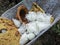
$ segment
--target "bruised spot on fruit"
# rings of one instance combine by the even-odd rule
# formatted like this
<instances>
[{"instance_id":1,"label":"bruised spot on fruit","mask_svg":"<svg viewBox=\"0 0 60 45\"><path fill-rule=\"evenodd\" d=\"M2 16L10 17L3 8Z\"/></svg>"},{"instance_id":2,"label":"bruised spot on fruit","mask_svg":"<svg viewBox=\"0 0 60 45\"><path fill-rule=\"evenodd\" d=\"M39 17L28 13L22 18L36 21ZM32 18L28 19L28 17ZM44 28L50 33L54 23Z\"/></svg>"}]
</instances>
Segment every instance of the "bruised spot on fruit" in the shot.
<instances>
[{"instance_id":1,"label":"bruised spot on fruit","mask_svg":"<svg viewBox=\"0 0 60 45\"><path fill-rule=\"evenodd\" d=\"M18 30L15 34L17 37L19 34Z\"/></svg>"}]
</instances>

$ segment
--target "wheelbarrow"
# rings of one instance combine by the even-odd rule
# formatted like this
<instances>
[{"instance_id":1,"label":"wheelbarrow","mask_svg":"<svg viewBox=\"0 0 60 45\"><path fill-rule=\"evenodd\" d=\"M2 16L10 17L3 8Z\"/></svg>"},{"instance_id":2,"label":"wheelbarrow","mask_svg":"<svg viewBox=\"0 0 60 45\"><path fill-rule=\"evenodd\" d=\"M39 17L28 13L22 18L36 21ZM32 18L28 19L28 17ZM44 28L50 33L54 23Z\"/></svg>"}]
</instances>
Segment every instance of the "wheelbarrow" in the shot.
<instances>
[{"instance_id":1,"label":"wheelbarrow","mask_svg":"<svg viewBox=\"0 0 60 45\"><path fill-rule=\"evenodd\" d=\"M49 13L54 17L54 21L50 26L45 29L41 31L40 32L35 38L26 44L27 45L32 45L32 43L36 41L38 37L39 38L42 34L43 36L43 32L44 33L50 28L58 21L60 20L60 0L22 0L22 1L10 9L6 11L6 12L1 15L1 17L5 17L9 19L11 19L15 17L18 6L22 5L22 4L26 6L29 11L32 6L32 3L35 2L47 13Z\"/></svg>"}]
</instances>

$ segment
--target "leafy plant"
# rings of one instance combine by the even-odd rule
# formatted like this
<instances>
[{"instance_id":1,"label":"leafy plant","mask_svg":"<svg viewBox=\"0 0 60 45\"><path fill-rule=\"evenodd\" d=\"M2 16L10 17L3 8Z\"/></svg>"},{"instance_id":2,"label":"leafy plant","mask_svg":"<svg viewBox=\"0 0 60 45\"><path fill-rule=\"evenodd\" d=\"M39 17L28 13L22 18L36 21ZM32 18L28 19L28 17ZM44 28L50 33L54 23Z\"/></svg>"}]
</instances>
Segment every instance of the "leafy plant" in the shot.
<instances>
[{"instance_id":1,"label":"leafy plant","mask_svg":"<svg viewBox=\"0 0 60 45\"><path fill-rule=\"evenodd\" d=\"M59 36L60 34L60 20L50 29L52 30L58 34Z\"/></svg>"}]
</instances>

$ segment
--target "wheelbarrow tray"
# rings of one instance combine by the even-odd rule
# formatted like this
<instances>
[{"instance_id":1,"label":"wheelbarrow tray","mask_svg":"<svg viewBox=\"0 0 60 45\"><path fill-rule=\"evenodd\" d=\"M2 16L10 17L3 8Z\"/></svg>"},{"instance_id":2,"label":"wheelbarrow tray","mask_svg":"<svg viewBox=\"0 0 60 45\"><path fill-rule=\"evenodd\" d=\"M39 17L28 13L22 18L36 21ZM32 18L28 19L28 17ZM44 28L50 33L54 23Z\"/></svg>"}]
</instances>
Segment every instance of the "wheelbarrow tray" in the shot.
<instances>
[{"instance_id":1,"label":"wheelbarrow tray","mask_svg":"<svg viewBox=\"0 0 60 45\"><path fill-rule=\"evenodd\" d=\"M58 21L59 21L60 17L60 1L58 0L24 0L22 1L10 9L6 11L6 12L1 15L1 17L7 17L5 18L11 19L15 17L16 16L16 12L18 7L23 4L24 5L28 8L29 11L32 6L32 3L35 2L47 13L53 14L52 15L55 19L53 23L47 28L43 30L32 40L25 45L32 45L32 43L36 41L37 37L38 38L50 28Z\"/></svg>"}]
</instances>

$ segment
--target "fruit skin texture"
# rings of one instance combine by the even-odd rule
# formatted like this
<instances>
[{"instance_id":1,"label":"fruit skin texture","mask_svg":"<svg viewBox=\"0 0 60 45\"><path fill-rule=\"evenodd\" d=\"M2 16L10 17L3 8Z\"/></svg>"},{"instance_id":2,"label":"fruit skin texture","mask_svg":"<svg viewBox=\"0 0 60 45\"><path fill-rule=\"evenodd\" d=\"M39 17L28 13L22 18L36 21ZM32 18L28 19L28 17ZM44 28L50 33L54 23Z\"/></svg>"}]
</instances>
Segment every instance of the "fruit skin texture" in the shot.
<instances>
[{"instance_id":1,"label":"fruit skin texture","mask_svg":"<svg viewBox=\"0 0 60 45\"><path fill-rule=\"evenodd\" d=\"M4 18L5 19L1 18L0 19L0 31L7 30L4 32L0 32L0 45L19 45L20 33L19 34L18 30L12 21Z\"/></svg>"},{"instance_id":2,"label":"fruit skin texture","mask_svg":"<svg viewBox=\"0 0 60 45\"><path fill-rule=\"evenodd\" d=\"M28 12L28 9L23 5L22 5L18 7L17 11L16 18L22 22L20 23L27 23L27 19L25 17Z\"/></svg>"}]
</instances>

